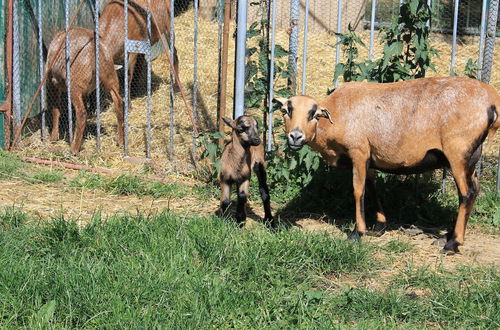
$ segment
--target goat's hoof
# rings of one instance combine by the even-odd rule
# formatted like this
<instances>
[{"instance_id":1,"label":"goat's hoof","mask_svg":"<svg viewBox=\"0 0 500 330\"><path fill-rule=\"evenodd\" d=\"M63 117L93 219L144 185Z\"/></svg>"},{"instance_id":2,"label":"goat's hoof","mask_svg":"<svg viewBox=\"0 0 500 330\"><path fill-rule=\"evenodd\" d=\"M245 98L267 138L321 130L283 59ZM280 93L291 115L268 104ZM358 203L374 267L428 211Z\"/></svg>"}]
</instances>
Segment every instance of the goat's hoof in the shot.
<instances>
[{"instance_id":1,"label":"goat's hoof","mask_svg":"<svg viewBox=\"0 0 500 330\"><path fill-rule=\"evenodd\" d=\"M361 241L361 237L364 235L363 233L358 231L359 230L354 229L353 231L349 233L348 238L349 240L353 240L354 241L359 242Z\"/></svg>"},{"instance_id":2,"label":"goat's hoof","mask_svg":"<svg viewBox=\"0 0 500 330\"><path fill-rule=\"evenodd\" d=\"M458 248L459 245L462 245L454 239L452 239L447 241L443 248L443 252L448 255L452 255L460 252Z\"/></svg>"},{"instance_id":3,"label":"goat's hoof","mask_svg":"<svg viewBox=\"0 0 500 330\"><path fill-rule=\"evenodd\" d=\"M435 240L432 244L432 245L441 247L445 247L448 241L450 241L453 239L452 235L454 235L450 232L448 232L442 237Z\"/></svg>"},{"instance_id":4,"label":"goat's hoof","mask_svg":"<svg viewBox=\"0 0 500 330\"><path fill-rule=\"evenodd\" d=\"M55 142L59 140L59 136L57 135L53 135L51 134L49 138L50 142Z\"/></svg>"},{"instance_id":5,"label":"goat's hoof","mask_svg":"<svg viewBox=\"0 0 500 330\"><path fill-rule=\"evenodd\" d=\"M370 229L367 233L368 236L380 237L385 234L387 227L386 223L376 222L376 223L371 230Z\"/></svg>"}]
</instances>

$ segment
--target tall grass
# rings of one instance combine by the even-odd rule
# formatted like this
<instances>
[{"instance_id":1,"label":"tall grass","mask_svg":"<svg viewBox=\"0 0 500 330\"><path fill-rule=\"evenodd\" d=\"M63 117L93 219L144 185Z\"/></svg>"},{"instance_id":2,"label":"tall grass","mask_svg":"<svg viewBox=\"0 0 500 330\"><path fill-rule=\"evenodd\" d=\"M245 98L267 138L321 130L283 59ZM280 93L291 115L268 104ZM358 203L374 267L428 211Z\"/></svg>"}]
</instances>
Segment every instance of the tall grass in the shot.
<instances>
[{"instance_id":1,"label":"tall grass","mask_svg":"<svg viewBox=\"0 0 500 330\"><path fill-rule=\"evenodd\" d=\"M271 232L263 228L242 230L232 223L216 218L184 218L167 213L149 217L117 217L104 221L97 217L88 225L82 228L62 218L36 224L19 210L7 209L0 217L0 327L9 328L87 328L309 328L356 327L365 329L392 327L498 328L500 324L500 279L495 268L479 268L465 267L454 273L437 274L424 268L415 268L411 266L387 280L383 288L373 289L356 283L339 287L325 285L329 278L362 278L371 267L384 267L371 260L370 246L332 237L323 233L307 233L294 228Z\"/></svg>"},{"instance_id":2,"label":"tall grass","mask_svg":"<svg viewBox=\"0 0 500 330\"><path fill-rule=\"evenodd\" d=\"M0 226L0 325L7 327L39 327L50 325L61 327L88 327L149 328L161 325L170 328L198 327L237 328L276 325L312 325L314 321L307 316L321 306L307 299L307 293L313 286L315 276L332 273L343 274L362 269L366 266L368 253L366 247L322 234L307 234L297 230L284 230L278 233L271 233L264 229L255 231L240 230L234 225L216 218L198 218L182 219L174 215L162 214L155 217L113 218L106 222L96 219L88 226L79 229L75 223L61 218L40 226L19 224ZM1 217L1 222L13 223L11 211Z\"/></svg>"}]
</instances>

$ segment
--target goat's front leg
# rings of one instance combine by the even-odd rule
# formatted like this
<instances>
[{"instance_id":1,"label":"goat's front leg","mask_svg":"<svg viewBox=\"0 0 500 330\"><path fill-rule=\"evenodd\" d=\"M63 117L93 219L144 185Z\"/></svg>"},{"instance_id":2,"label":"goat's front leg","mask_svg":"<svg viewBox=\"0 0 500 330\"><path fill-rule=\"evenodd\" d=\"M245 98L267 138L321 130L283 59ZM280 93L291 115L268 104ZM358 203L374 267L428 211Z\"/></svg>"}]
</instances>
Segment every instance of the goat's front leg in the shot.
<instances>
[{"instance_id":1,"label":"goat's front leg","mask_svg":"<svg viewBox=\"0 0 500 330\"><path fill-rule=\"evenodd\" d=\"M61 102L60 92L58 91L54 93L54 97L51 111L52 117L52 128L50 136L50 141L57 141L59 138L59 127L61 112L60 110L61 106Z\"/></svg>"},{"instance_id":2,"label":"goat's front leg","mask_svg":"<svg viewBox=\"0 0 500 330\"><path fill-rule=\"evenodd\" d=\"M84 104L82 95L80 93L72 92L72 96L73 104L75 108L76 118L76 126L71 147L71 152L75 155L80 151L83 140L87 117L87 112Z\"/></svg>"},{"instance_id":3,"label":"goat's front leg","mask_svg":"<svg viewBox=\"0 0 500 330\"><path fill-rule=\"evenodd\" d=\"M367 170L367 160L366 158L356 154L355 157L351 157L353 164L353 186L355 203L356 213L356 227L353 231L349 236L350 239L359 240L361 236L366 233L366 228L364 206L364 199L365 189Z\"/></svg>"},{"instance_id":4,"label":"goat's front leg","mask_svg":"<svg viewBox=\"0 0 500 330\"><path fill-rule=\"evenodd\" d=\"M260 162L256 162L253 167L255 173L258 179L259 185L259 190L264 207L265 214L264 219L265 222L273 223L273 218L270 205L270 198L269 189L267 185L267 176L264 164Z\"/></svg>"},{"instance_id":5,"label":"goat's front leg","mask_svg":"<svg viewBox=\"0 0 500 330\"><path fill-rule=\"evenodd\" d=\"M375 202L377 207L376 216L376 223L373 229L370 233L371 235L380 236L385 232L387 226L386 223L386 217L380 200L377 193L376 188L375 181L376 175L376 171L372 169L367 169L367 177L366 181L367 185L367 189L370 194L371 199Z\"/></svg>"},{"instance_id":6,"label":"goat's front leg","mask_svg":"<svg viewBox=\"0 0 500 330\"><path fill-rule=\"evenodd\" d=\"M227 181L223 180L221 180L221 191L220 206L220 210L217 214L222 217L226 214L228 208L231 203L230 196L230 192L231 186Z\"/></svg>"},{"instance_id":7,"label":"goat's front leg","mask_svg":"<svg viewBox=\"0 0 500 330\"><path fill-rule=\"evenodd\" d=\"M246 220L246 205L248 197L249 180L246 180L241 183L238 184L238 196L237 209L236 218L237 222L241 224L242 223Z\"/></svg>"}]
</instances>

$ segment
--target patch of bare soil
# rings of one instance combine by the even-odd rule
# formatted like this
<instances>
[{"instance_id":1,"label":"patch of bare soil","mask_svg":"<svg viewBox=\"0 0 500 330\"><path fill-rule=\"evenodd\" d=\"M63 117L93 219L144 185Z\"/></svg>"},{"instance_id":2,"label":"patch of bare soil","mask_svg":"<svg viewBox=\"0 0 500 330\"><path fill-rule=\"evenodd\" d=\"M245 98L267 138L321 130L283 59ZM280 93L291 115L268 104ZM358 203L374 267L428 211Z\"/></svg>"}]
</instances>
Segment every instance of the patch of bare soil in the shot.
<instances>
[{"instance_id":1,"label":"patch of bare soil","mask_svg":"<svg viewBox=\"0 0 500 330\"><path fill-rule=\"evenodd\" d=\"M135 214L153 214L168 210L184 215L207 215L214 214L218 207L218 195L206 196L202 199L188 188L174 197L164 198L113 195L100 190L81 188L74 188L60 184L31 184L21 179L3 180L0 192L0 207L18 207L36 217L53 218L62 215L69 219L76 219L82 224L88 222L96 212L101 214L104 218L116 215ZM379 258L390 261L391 266L379 272L379 276L388 277L404 267L410 262L417 266L451 269L462 264L500 266L500 237L486 234L472 228L467 232L465 245L460 248L460 253L450 256L441 253L442 247L432 245L438 232L432 232L428 229L416 232L397 230L390 230L380 237L363 236L363 239L381 247L395 240L409 243L410 247L409 251L393 254L382 249L375 254L375 258ZM291 222L307 231L324 231L340 237L345 237L345 233L321 216L312 214L294 214L292 219L290 214L279 220L284 223ZM249 202L247 228L251 228L263 219L263 209L260 200Z\"/></svg>"}]
</instances>

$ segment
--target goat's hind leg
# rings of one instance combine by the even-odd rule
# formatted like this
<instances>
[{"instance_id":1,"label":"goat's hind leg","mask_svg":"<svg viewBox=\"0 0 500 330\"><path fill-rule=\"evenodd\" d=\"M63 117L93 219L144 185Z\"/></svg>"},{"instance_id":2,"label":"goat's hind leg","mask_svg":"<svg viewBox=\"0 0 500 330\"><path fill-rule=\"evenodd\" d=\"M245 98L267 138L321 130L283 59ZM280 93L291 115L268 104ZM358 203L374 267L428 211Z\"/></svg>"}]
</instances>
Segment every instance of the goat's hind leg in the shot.
<instances>
[{"instance_id":1,"label":"goat's hind leg","mask_svg":"<svg viewBox=\"0 0 500 330\"><path fill-rule=\"evenodd\" d=\"M376 188L375 182L376 174L375 170L369 169L367 172L367 177L366 182L367 186L367 190L370 194L371 198L376 204L377 208L376 215L376 222L372 230L368 230L367 234L371 236L381 236L384 234L387 227L385 214L380 200L377 193Z\"/></svg>"},{"instance_id":2,"label":"goat's hind leg","mask_svg":"<svg viewBox=\"0 0 500 330\"><path fill-rule=\"evenodd\" d=\"M103 71L100 78L106 90L110 93L112 98L117 119L117 144L121 147L124 143L124 105L122 97L120 95L120 87L118 77L112 62L108 62L110 63L106 66L106 71Z\"/></svg>"},{"instance_id":3,"label":"goat's hind leg","mask_svg":"<svg viewBox=\"0 0 500 330\"><path fill-rule=\"evenodd\" d=\"M463 244L464 240L467 223L469 218L476 198L480 190L479 181L474 166L469 167L468 164L464 164L463 161L458 161L454 163L450 161L452 173L456 182L459 198L459 207L455 227L452 233L448 233L447 237L447 241L444 247L444 252L453 253L459 252L458 246Z\"/></svg>"},{"instance_id":4,"label":"goat's hind leg","mask_svg":"<svg viewBox=\"0 0 500 330\"><path fill-rule=\"evenodd\" d=\"M265 215L264 218L264 222L269 223L275 225L272 214L270 203L270 196L269 189L267 185L267 176L264 164L260 162L256 162L253 167L255 173L258 179L259 185L259 191L263 202Z\"/></svg>"}]
</instances>

